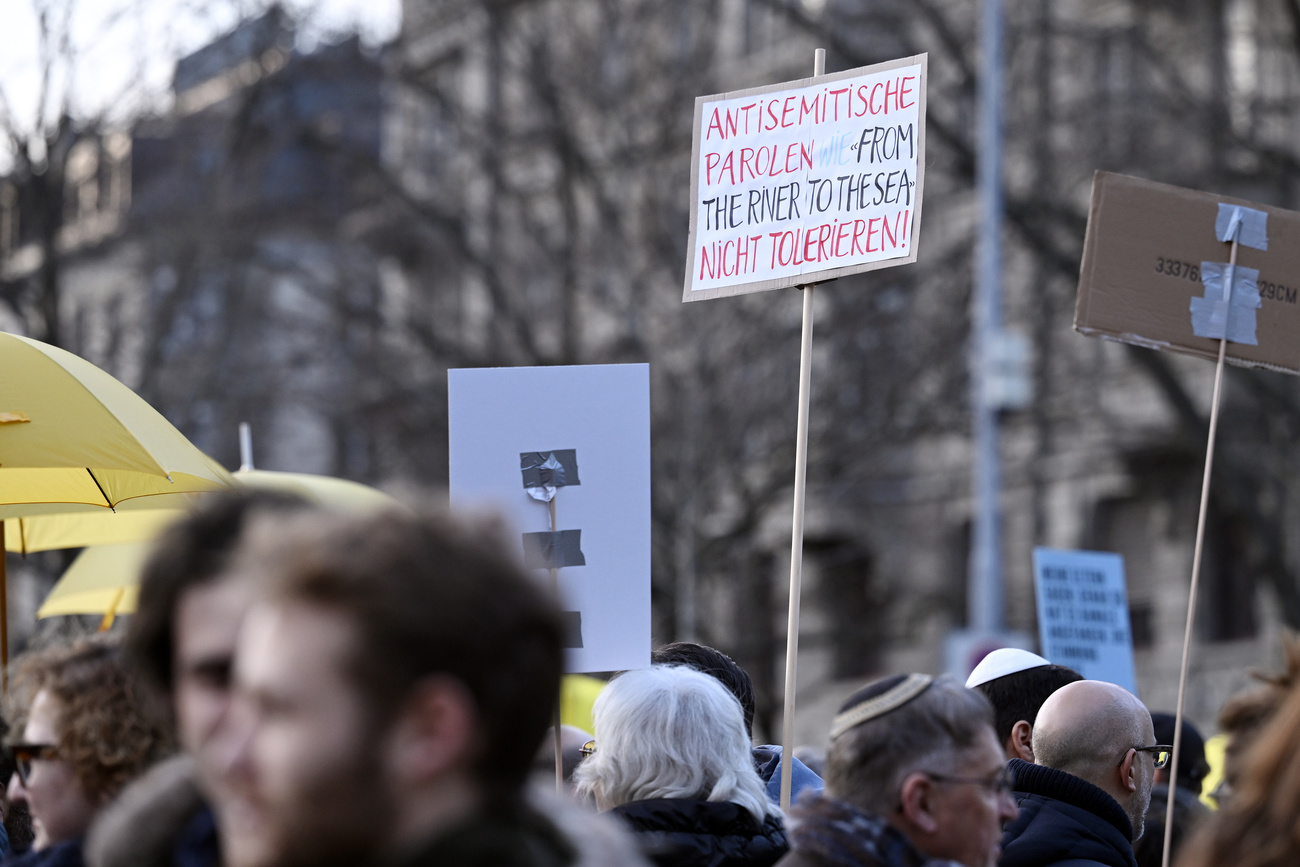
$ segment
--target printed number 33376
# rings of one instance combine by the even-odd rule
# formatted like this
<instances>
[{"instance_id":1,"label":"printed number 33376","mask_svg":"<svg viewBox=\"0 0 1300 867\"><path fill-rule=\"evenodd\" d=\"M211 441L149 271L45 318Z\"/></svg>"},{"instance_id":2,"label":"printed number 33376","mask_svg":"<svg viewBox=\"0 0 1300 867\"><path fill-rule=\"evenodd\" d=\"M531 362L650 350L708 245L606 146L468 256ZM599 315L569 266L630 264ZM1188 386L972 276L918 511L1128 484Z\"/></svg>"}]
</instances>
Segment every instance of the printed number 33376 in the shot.
<instances>
[{"instance_id":1,"label":"printed number 33376","mask_svg":"<svg viewBox=\"0 0 1300 867\"><path fill-rule=\"evenodd\" d=\"M1156 273L1178 278L1184 278L1190 281L1199 281L1199 266L1195 264L1167 258L1158 257L1155 269Z\"/></svg>"}]
</instances>

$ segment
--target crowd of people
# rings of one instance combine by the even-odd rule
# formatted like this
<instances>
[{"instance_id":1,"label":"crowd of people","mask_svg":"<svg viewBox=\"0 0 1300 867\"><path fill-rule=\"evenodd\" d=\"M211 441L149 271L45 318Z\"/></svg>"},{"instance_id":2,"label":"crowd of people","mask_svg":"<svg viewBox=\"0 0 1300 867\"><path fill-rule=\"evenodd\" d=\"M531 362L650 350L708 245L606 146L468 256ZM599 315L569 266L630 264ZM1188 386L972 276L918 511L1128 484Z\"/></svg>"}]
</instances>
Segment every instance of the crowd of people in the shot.
<instances>
[{"instance_id":1,"label":"crowd of people","mask_svg":"<svg viewBox=\"0 0 1300 867\"><path fill-rule=\"evenodd\" d=\"M253 867L474 865L478 867L769 867L1080 867L1160 864L1166 804L1172 799L1178 867L1271 867L1300 861L1300 647L1288 645L1288 671L1225 706L1221 726L1231 739L1215 813L1198 801L1206 769L1200 734L1185 723L1173 791L1168 776L1174 722L1120 687L1092 680L1023 650L995 650L963 684L948 676L897 674L866 685L843 702L830 726L823 762L753 742L754 694L748 675L721 651L683 642L655 650L649 667L614 676L595 701L591 734L571 727L552 738L563 663L563 621L552 594L515 563L501 528L489 519L454 518L440 509L396 507L364 515L334 514L281 495L246 493L212 498L165 530L145 568L138 607L122 637L97 636L28 651L11 666L0 857L18 867ZM781 780L788 772L795 799L788 813L780 808ZM560 745L565 786L556 789L555 744Z\"/></svg>"}]
</instances>

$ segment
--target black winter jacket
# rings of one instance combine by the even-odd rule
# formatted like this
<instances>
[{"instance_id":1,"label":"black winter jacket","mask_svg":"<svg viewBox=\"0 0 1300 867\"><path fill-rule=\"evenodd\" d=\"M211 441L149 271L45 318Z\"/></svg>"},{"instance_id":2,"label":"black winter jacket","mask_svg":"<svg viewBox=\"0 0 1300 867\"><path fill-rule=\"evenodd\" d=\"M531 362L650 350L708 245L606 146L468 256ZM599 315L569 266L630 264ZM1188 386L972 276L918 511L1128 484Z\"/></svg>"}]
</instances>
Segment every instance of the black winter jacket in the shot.
<instances>
[{"instance_id":1,"label":"black winter jacket","mask_svg":"<svg viewBox=\"0 0 1300 867\"><path fill-rule=\"evenodd\" d=\"M38 852L30 852L5 861L6 867L61 867L84 867L82 839L78 839L60 842Z\"/></svg>"},{"instance_id":2,"label":"black winter jacket","mask_svg":"<svg viewBox=\"0 0 1300 867\"><path fill-rule=\"evenodd\" d=\"M630 803L614 808L611 813L621 816L633 829L643 849L658 867L766 867L773 864L785 854L789 846L781 818L770 815L761 823L747 810L734 803L675 799L655 799Z\"/></svg>"},{"instance_id":3,"label":"black winter jacket","mask_svg":"<svg viewBox=\"0 0 1300 867\"><path fill-rule=\"evenodd\" d=\"M1099 865L1106 867L1136 867L1131 841L1132 825L1120 804L1102 789L1068 773L1012 758L1010 766L1015 776L1015 794L1021 812L1004 830L999 867L1081 867Z\"/></svg>"}]
</instances>

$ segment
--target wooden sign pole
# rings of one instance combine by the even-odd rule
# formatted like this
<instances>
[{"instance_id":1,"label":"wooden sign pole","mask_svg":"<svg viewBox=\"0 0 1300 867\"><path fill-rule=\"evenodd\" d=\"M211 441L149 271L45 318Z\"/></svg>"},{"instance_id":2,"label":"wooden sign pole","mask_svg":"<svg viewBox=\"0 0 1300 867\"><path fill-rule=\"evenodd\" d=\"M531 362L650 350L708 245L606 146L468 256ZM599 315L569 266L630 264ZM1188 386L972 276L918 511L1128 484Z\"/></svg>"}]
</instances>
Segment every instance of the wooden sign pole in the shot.
<instances>
[{"instance_id":1,"label":"wooden sign pole","mask_svg":"<svg viewBox=\"0 0 1300 867\"><path fill-rule=\"evenodd\" d=\"M1182 726L1189 661L1208 509L1208 500L1226 354L1227 337L1220 339L1211 404L1207 446L1196 533L1190 588L1175 715L1175 730L1169 767L1169 791L1166 812L1162 859L1162 867L1170 867L1175 799L1174 795L1177 782L1177 767L1182 745ZM1230 266L1225 276L1230 297L1239 247L1236 233L1231 242Z\"/></svg>"},{"instance_id":2,"label":"wooden sign pole","mask_svg":"<svg viewBox=\"0 0 1300 867\"><path fill-rule=\"evenodd\" d=\"M814 284L802 286L803 304L797 425L790 579L781 765L780 806L784 812L790 809L792 779L791 766L794 750L793 735L804 526L807 454L811 379ZM814 78L825 74L825 49L815 49Z\"/></svg>"},{"instance_id":3,"label":"wooden sign pole","mask_svg":"<svg viewBox=\"0 0 1300 867\"><path fill-rule=\"evenodd\" d=\"M8 664L9 658L7 588L7 576L6 567L7 549L5 545L5 530L4 521L0 520L0 695L7 694Z\"/></svg>"},{"instance_id":4,"label":"wooden sign pole","mask_svg":"<svg viewBox=\"0 0 1300 867\"><path fill-rule=\"evenodd\" d=\"M563 794L564 786L562 744L562 711L563 689L562 684L555 708L553 718L553 744L555 756L555 765L556 787L557 794ZM557 528L556 505L557 490L556 494L548 501L548 510L550 529L552 533L558 532ZM557 602L560 600L557 568L552 567L549 571L552 586Z\"/></svg>"}]
</instances>

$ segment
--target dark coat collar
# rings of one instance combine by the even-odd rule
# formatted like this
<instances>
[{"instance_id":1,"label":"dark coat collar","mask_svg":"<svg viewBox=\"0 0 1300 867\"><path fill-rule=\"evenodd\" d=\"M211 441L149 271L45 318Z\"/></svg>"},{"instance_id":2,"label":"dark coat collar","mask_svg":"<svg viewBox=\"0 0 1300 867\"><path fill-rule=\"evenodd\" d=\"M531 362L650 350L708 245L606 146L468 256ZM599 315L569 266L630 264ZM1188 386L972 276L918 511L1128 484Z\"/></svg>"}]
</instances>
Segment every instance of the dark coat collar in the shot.
<instances>
[{"instance_id":1,"label":"dark coat collar","mask_svg":"<svg viewBox=\"0 0 1300 867\"><path fill-rule=\"evenodd\" d=\"M1025 762L1019 759L1011 759L1009 765L1015 777L1015 791L1039 795L1076 806L1110 823L1129 841L1134 837L1132 824L1123 808L1113 797L1097 786L1082 779L1062 771Z\"/></svg>"},{"instance_id":2,"label":"dark coat collar","mask_svg":"<svg viewBox=\"0 0 1300 867\"><path fill-rule=\"evenodd\" d=\"M624 819L636 833L646 852L656 863L682 865L771 865L789 849L781 818L770 814L761 822L746 809L734 803L683 799L653 799L621 805L609 811Z\"/></svg>"},{"instance_id":3,"label":"dark coat collar","mask_svg":"<svg viewBox=\"0 0 1300 867\"><path fill-rule=\"evenodd\" d=\"M1040 867L1068 862L1076 867L1087 864L1109 867L1137 867L1131 843L1132 825L1116 800L1096 786L1064 772L1013 760L1010 764L1016 779L1015 794L1020 814L1007 825L1003 837L1000 867Z\"/></svg>"}]
</instances>

